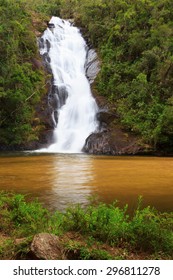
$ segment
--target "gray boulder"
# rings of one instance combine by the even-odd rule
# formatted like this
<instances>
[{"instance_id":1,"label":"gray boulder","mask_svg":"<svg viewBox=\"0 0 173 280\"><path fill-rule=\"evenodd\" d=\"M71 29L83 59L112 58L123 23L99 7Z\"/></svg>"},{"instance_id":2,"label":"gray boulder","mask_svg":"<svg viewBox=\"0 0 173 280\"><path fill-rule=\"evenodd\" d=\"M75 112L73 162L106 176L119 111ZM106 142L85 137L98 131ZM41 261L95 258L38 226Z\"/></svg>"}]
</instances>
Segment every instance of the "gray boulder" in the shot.
<instances>
[{"instance_id":1,"label":"gray boulder","mask_svg":"<svg viewBox=\"0 0 173 280\"><path fill-rule=\"evenodd\" d=\"M55 235L47 233L42 233L35 235L31 244L31 249L30 254L31 254L33 259L48 260L64 260L65 258L63 251L63 249L60 241L58 237Z\"/></svg>"}]
</instances>

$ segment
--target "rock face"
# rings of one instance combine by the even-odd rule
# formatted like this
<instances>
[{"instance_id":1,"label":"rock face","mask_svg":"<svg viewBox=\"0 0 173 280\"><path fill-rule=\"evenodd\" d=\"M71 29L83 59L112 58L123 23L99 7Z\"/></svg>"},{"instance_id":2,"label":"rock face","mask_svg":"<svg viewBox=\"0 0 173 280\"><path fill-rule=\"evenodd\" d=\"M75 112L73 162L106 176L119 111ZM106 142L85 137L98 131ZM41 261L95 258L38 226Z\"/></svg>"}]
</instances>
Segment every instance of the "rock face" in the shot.
<instances>
[{"instance_id":1,"label":"rock face","mask_svg":"<svg viewBox=\"0 0 173 280\"><path fill-rule=\"evenodd\" d=\"M101 133L92 133L86 140L85 145L83 149L84 152L91 154L98 154L115 155L116 153L116 148L112 146L111 148L110 142L110 138L108 134L103 132L99 132Z\"/></svg>"},{"instance_id":2,"label":"rock face","mask_svg":"<svg viewBox=\"0 0 173 280\"><path fill-rule=\"evenodd\" d=\"M147 154L151 152L151 148L149 146L145 145L141 145L138 138L122 130L122 128L115 124L116 125L107 126L107 130L106 127L103 131L96 133L92 133L86 140L85 144L83 148L83 151L90 154L107 155L126 155L143 154Z\"/></svg>"},{"instance_id":3,"label":"rock face","mask_svg":"<svg viewBox=\"0 0 173 280\"><path fill-rule=\"evenodd\" d=\"M51 46L49 41L44 39L43 37L42 37L38 39L38 43L40 51L42 50L46 50L45 51L42 55L43 64L46 72L50 74L52 78L48 81L47 80L48 88L48 94L46 97L46 114L47 118L48 119L44 118L44 123L47 124L48 124L49 128L54 129L54 128L56 125L57 120L58 116L57 113L58 99L56 95L58 90L53 84L53 79L52 72L50 64L50 59L49 54L50 48Z\"/></svg>"},{"instance_id":4,"label":"rock face","mask_svg":"<svg viewBox=\"0 0 173 280\"><path fill-rule=\"evenodd\" d=\"M94 49L90 48L92 49L88 49L86 60L85 67L86 75L91 85L93 83L97 75L100 70L100 63L98 59L97 55Z\"/></svg>"},{"instance_id":5,"label":"rock face","mask_svg":"<svg viewBox=\"0 0 173 280\"><path fill-rule=\"evenodd\" d=\"M108 111L104 111L100 110L97 114L97 118L100 123L110 124L108 123L110 123L115 119L116 115Z\"/></svg>"},{"instance_id":6,"label":"rock face","mask_svg":"<svg viewBox=\"0 0 173 280\"><path fill-rule=\"evenodd\" d=\"M65 255L64 257L62 246L60 242L58 237L52 234L45 233L41 233L39 234L34 236L31 246L31 250L30 254L32 257L32 259L49 260L60 260L65 259Z\"/></svg>"}]
</instances>

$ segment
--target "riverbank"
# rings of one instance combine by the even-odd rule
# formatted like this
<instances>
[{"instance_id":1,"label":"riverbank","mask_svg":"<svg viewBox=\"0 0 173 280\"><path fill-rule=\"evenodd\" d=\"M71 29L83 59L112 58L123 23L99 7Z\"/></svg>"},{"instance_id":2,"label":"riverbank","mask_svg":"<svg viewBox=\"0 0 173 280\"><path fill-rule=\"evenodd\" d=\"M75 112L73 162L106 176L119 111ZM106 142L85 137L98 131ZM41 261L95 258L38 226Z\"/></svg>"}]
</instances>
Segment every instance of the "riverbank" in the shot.
<instances>
[{"instance_id":1,"label":"riverbank","mask_svg":"<svg viewBox=\"0 0 173 280\"><path fill-rule=\"evenodd\" d=\"M156 209L149 207L142 208L140 200L136 209L131 217L127 213L127 206L123 208L118 207L116 203L108 205L94 201L84 209L79 205L75 205L67 209L64 213L58 212L51 213L38 202L28 201L21 195L1 192L0 203L0 209L1 213L0 218L0 259L172 259L173 255L173 212L169 213L159 213Z\"/></svg>"}]
</instances>

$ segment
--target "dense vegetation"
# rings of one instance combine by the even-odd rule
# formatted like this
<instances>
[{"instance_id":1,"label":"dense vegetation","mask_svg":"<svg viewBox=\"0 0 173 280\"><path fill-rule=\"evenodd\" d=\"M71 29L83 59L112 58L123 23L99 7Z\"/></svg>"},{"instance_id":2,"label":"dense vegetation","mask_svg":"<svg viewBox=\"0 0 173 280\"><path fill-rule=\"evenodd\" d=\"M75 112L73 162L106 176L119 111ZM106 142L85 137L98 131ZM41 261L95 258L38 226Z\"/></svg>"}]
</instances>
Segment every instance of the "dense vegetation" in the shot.
<instances>
[{"instance_id":1,"label":"dense vegetation","mask_svg":"<svg viewBox=\"0 0 173 280\"><path fill-rule=\"evenodd\" d=\"M173 13L171 0L55 0L48 1L42 0L21 0L15 2L11 0L0 0L0 34L1 46L0 55L1 59L0 66L0 143L13 144L18 144L38 138L39 125L34 123L34 109L41 96L45 82L43 73L37 70L33 70L30 59L38 55L36 40L33 30L32 21L36 14L42 17L43 21L53 14L65 18L73 17L78 25L84 28L94 47L96 47L102 63L101 70L96 82L95 86L99 94L104 95L111 103L118 116L120 122L124 128L140 136L144 142L151 144L156 148L171 149L173 142L173 100L172 96L173 84Z\"/></svg>"},{"instance_id":2,"label":"dense vegetation","mask_svg":"<svg viewBox=\"0 0 173 280\"><path fill-rule=\"evenodd\" d=\"M35 234L43 232L52 233L60 237L66 254L73 253L73 258L86 259L122 259L137 258L160 259L173 257L173 213L159 213L156 209L148 207L142 209L140 201L133 215L130 218L127 213L127 206L121 209L116 204L106 205L102 203L93 203L84 209L79 204L68 209L64 213L56 212L51 214L48 210L44 209L38 202L27 202L22 195L15 195L4 192L0 194L0 209L1 215L0 232L0 259L19 258L27 258L30 250L30 246L32 239ZM71 233L72 238L67 239L67 233ZM1 243L1 237L4 239Z\"/></svg>"},{"instance_id":3,"label":"dense vegetation","mask_svg":"<svg viewBox=\"0 0 173 280\"><path fill-rule=\"evenodd\" d=\"M97 88L98 92L107 97L112 103L116 111L123 126L134 133L141 135L143 140L157 147L164 146L165 149L173 144L173 101L172 97L173 83L173 13L171 0L116 0L112 1L106 0L69 1L65 1L63 13L65 17L71 2L71 13L73 10L73 15L87 30L94 46L97 47L100 56L102 60L102 66L101 71L97 80Z\"/></svg>"},{"instance_id":4,"label":"dense vegetation","mask_svg":"<svg viewBox=\"0 0 173 280\"><path fill-rule=\"evenodd\" d=\"M31 23L31 19L22 1L17 1L17 2L5 0L0 0L0 38L1 42L0 57L0 142L8 145L17 144L21 144L32 140L37 139L37 132L32 125L34 118L34 106L40 99L42 88L45 82L43 74L39 71L32 68L31 58L38 55L36 40Z\"/></svg>"}]
</instances>

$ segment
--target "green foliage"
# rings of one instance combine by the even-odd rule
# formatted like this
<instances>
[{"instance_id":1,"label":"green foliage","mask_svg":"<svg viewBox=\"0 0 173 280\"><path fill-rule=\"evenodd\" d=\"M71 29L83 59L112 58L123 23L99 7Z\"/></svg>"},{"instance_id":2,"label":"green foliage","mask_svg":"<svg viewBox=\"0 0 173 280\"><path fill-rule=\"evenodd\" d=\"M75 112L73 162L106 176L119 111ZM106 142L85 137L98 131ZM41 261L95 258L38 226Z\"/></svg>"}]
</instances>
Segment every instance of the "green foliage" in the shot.
<instances>
[{"instance_id":1,"label":"green foliage","mask_svg":"<svg viewBox=\"0 0 173 280\"><path fill-rule=\"evenodd\" d=\"M69 255L73 256L74 259L85 260L111 260L112 258L112 257L106 250L93 248L92 247L85 244L85 245L77 241L70 240L65 244L64 245L65 249L68 254Z\"/></svg>"},{"instance_id":2,"label":"green foliage","mask_svg":"<svg viewBox=\"0 0 173 280\"><path fill-rule=\"evenodd\" d=\"M149 207L144 208L146 209L136 211L134 216L130 224L131 230L131 232L130 243L135 246L138 250L142 249L144 251L156 252L163 251L169 253L173 250L173 221L166 222L166 226L164 229L161 225L165 224L165 219L164 214L160 216L156 210Z\"/></svg>"},{"instance_id":3,"label":"green foliage","mask_svg":"<svg viewBox=\"0 0 173 280\"><path fill-rule=\"evenodd\" d=\"M60 14L60 7L62 0L49 0L51 1L43 0L23 0L24 4L25 2L25 8L26 6L28 10L31 10L36 12L41 15L45 15L50 17L51 16L59 16Z\"/></svg>"},{"instance_id":4,"label":"green foliage","mask_svg":"<svg viewBox=\"0 0 173 280\"><path fill-rule=\"evenodd\" d=\"M67 224L67 228L73 229L77 229L79 231L85 231L85 233L90 233L95 238L99 237L100 240L104 241L108 241L119 242L119 237L126 233L128 215L125 215L126 207L123 210L113 205L108 206L101 203L96 207L91 205L87 209L83 209L80 205L75 206L77 207L67 209L65 217L69 221Z\"/></svg>"},{"instance_id":5,"label":"green foliage","mask_svg":"<svg viewBox=\"0 0 173 280\"><path fill-rule=\"evenodd\" d=\"M1 40L0 61L0 143L9 145L22 144L37 139L38 134L33 128L33 122L35 110L35 105L38 103L43 92L44 76L39 70L33 68L31 61L32 58L38 56L38 50L35 36L33 31L31 19L30 15L25 6L25 1L20 0L16 2L8 0L0 1L0 36Z\"/></svg>"},{"instance_id":6,"label":"green foliage","mask_svg":"<svg viewBox=\"0 0 173 280\"><path fill-rule=\"evenodd\" d=\"M18 238L22 236L23 237L27 237L34 234L45 231L55 233L59 233L59 226L62 221L61 216L58 212L53 215L50 214L49 211L42 207L42 205L36 201L28 203L25 201L24 196L19 194L15 195L12 194L10 195L3 192L1 194L0 201L1 221L0 230L6 233L10 233L17 236ZM56 220L56 225L54 224Z\"/></svg>"},{"instance_id":7,"label":"green foliage","mask_svg":"<svg viewBox=\"0 0 173 280\"><path fill-rule=\"evenodd\" d=\"M171 127L173 127L172 108L169 101L172 96L173 86L173 47L173 23L173 17L172 2L169 0L131 0L127 1L119 0L112 1L106 0L89 0L79 1L62 0L61 14L65 17L70 13L76 20L76 22L86 30L94 46L96 47L102 62L101 70L97 79L96 84L97 90L114 104L122 124L127 129L141 136L147 142L154 145L157 148L162 146L171 148L173 141L173 135Z\"/></svg>"},{"instance_id":8,"label":"green foliage","mask_svg":"<svg viewBox=\"0 0 173 280\"><path fill-rule=\"evenodd\" d=\"M156 210L149 207L142 209L138 207L133 216L134 217L130 217L126 214L127 206L123 209L121 209L115 205L106 205L101 203L97 206L90 206L85 209L78 205L67 210L65 214L64 226L65 226L67 230L74 230L93 237L100 241L119 246L127 246L127 244L137 250L147 251L153 253L161 251L170 254L173 252L173 213L160 215Z\"/></svg>"},{"instance_id":9,"label":"green foliage","mask_svg":"<svg viewBox=\"0 0 173 280\"><path fill-rule=\"evenodd\" d=\"M109 253L99 246L100 242L108 245L114 247L135 252L148 252L149 254L173 256L173 212L169 213L160 213L155 209L148 207L142 209L140 203L132 216L127 216L127 206L122 209L114 204L108 205L101 203L97 205L90 205L83 209L79 204L67 209L65 213L56 212L52 214L41 206L38 202L26 202L23 196L19 194L15 195L1 192L0 199L0 232L8 236L8 241L7 239L2 248L0 245L0 256L4 254L4 248L9 248L9 244L14 250L24 254L28 251L28 246L34 234L45 232L61 235L66 232L77 233L83 236L82 240L86 239L86 242L71 239L64 243L65 250L75 258L80 259L112 259ZM24 241L16 247L13 241L14 238L20 238L24 238Z\"/></svg>"}]
</instances>

